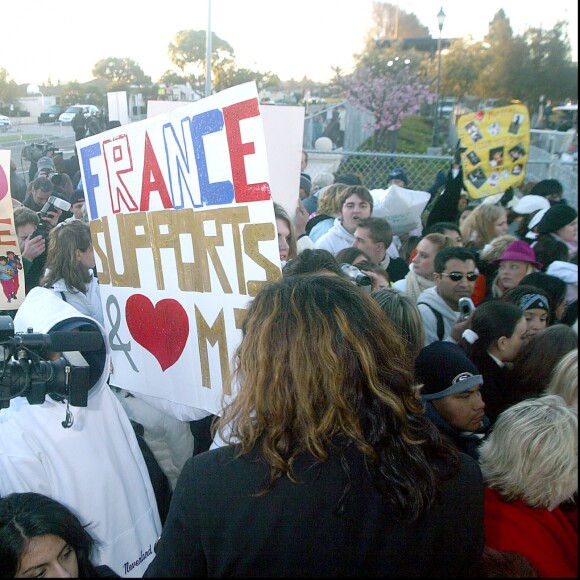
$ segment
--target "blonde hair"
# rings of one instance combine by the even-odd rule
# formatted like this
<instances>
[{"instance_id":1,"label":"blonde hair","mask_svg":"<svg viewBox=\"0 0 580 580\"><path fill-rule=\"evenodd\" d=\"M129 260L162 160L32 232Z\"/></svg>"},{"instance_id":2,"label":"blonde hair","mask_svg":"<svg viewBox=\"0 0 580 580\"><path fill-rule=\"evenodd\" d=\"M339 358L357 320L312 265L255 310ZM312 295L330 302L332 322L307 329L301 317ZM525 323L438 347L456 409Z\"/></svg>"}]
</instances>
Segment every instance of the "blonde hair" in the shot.
<instances>
[{"instance_id":1,"label":"blonde hair","mask_svg":"<svg viewBox=\"0 0 580 580\"><path fill-rule=\"evenodd\" d=\"M424 240L428 241L437 247L439 251L449 247L455 247L460 245L456 240L450 237L440 233L431 233L424 236L420 241Z\"/></svg>"},{"instance_id":2,"label":"blonde hair","mask_svg":"<svg viewBox=\"0 0 580 580\"><path fill-rule=\"evenodd\" d=\"M417 306L415 301L405 294L391 288L386 288L373 291L371 295L388 317L395 325L406 341L410 351L410 355L414 360L424 346L425 336L422 316Z\"/></svg>"},{"instance_id":3,"label":"blonde hair","mask_svg":"<svg viewBox=\"0 0 580 580\"><path fill-rule=\"evenodd\" d=\"M342 191L348 187L346 184L336 183L327 187L320 197L318 205L318 213L334 216L338 216L342 208L340 201Z\"/></svg>"},{"instance_id":4,"label":"blonde hair","mask_svg":"<svg viewBox=\"0 0 580 580\"><path fill-rule=\"evenodd\" d=\"M465 247L482 247L496 237L495 228L495 224L498 219L507 215L506 209L500 205L481 204L475 208L469 216L468 216L460 227L461 234Z\"/></svg>"},{"instance_id":5,"label":"blonde hair","mask_svg":"<svg viewBox=\"0 0 580 580\"><path fill-rule=\"evenodd\" d=\"M485 482L491 488L496 489L505 501L521 500L531 507L552 509L562 502L571 498L577 490L578 462L578 418L577 411L568 407L562 396L548 395L535 399L528 399L509 407L500 414L488 439L481 444L479 461Z\"/></svg>"},{"instance_id":6,"label":"blonde hair","mask_svg":"<svg viewBox=\"0 0 580 580\"><path fill-rule=\"evenodd\" d=\"M499 258L507 248L513 241L517 241L518 237L508 234L507 234L493 238L480 252L480 259L490 263Z\"/></svg>"},{"instance_id":7,"label":"blonde hair","mask_svg":"<svg viewBox=\"0 0 580 580\"><path fill-rule=\"evenodd\" d=\"M501 298L506 291L501 289L499 285L499 269L494 279L492 285L492 298ZM533 264L526 262L526 272L524 275L524 277L530 274L539 271Z\"/></svg>"},{"instance_id":8,"label":"blonde hair","mask_svg":"<svg viewBox=\"0 0 580 580\"><path fill-rule=\"evenodd\" d=\"M577 409L578 401L578 349L576 348L565 355L556 365L553 372L548 386L546 390L546 395L558 395L562 397L569 406Z\"/></svg>"}]
</instances>

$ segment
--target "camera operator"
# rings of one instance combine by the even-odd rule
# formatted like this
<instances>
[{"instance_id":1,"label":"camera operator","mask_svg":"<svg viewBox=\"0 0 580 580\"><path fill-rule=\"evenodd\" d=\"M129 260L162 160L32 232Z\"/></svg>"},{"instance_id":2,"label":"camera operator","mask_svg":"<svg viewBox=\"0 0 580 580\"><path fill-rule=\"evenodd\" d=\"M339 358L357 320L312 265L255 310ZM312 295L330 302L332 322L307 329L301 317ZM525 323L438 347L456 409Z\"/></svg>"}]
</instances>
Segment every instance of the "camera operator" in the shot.
<instances>
[{"instance_id":1,"label":"camera operator","mask_svg":"<svg viewBox=\"0 0 580 580\"><path fill-rule=\"evenodd\" d=\"M36 288L29 293L14 319L14 330L21 333L30 328L49 337L48 347L28 348L26 356L31 360L65 360L51 350L68 350L64 345L74 344L88 364L77 374L82 365L70 363L70 377L54 384L31 372L31 388L13 393L8 406L0 409L0 497L12 493L30 492L41 493L65 505L90 525L86 529L96 540L95 565L108 565L120 577L141 577L153 557L153 550L161 528L155 496L145 462L129 419L107 383L110 365L110 348L104 328L91 318L83 315L48 289ZM65 352L66 362L79 360L79 353ZM0 376L11 378L5 367ZM30 393L38 395L40 385L41 397L32 398ZM26 333L13 337L24 340ZM95 335L103 340L92 341ZM16 375L13 365L10 370Z\"/></svg>"},{"instance_id":2,"label":"camera operator","mask_svg":"<svg viewBox=\"0 0 580 580\"><path fill-rule=\"evenodd\" d=\"M58 223L65 220L72 215L69 211L65 211L53 205L45 209L45 206L51 196L53 196L69 203L64 195L55 191L53 182L48 177L39 177L30 183L30 190L23 202L23 206L31 209L37 213L48 231ZM41 216L40 213L43 210L45 210Z\"/></svg>"},{"instance_id":3,"label":"camera operator","mask_svg":"<svg viewBox=\"0 0 580 580\"><path fill-rule=\"evenodd\" d=\"M44 267L46 259L46 252L47 246L45 237L37 232L40 220L37 214L32 210L23 206L14 210L14 223L21 256L23 260L23 267L25 279L26 293L39 284L39 280L44 274Z\"/></svg>"}]
</instances>

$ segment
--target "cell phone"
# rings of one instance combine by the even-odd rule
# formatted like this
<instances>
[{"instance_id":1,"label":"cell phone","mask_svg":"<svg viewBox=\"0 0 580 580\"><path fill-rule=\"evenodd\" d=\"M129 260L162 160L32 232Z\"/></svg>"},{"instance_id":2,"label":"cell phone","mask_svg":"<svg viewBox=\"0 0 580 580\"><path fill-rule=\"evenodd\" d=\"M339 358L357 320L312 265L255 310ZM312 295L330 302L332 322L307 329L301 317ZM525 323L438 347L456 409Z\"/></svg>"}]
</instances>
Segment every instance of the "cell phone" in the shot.
<instances>
[{"instance_id":1,"label":"cell phone","mask_svg":"<svg viewBox=\"0 0 580 580\"><path fill-rule=\"evenodd\" d=\"M458 302L458 307L460 315L462 320L466 320L470 316L471 312L475 309L475 305L471 299L467 297L461 297Z\"/></svg>"}]
</instances>

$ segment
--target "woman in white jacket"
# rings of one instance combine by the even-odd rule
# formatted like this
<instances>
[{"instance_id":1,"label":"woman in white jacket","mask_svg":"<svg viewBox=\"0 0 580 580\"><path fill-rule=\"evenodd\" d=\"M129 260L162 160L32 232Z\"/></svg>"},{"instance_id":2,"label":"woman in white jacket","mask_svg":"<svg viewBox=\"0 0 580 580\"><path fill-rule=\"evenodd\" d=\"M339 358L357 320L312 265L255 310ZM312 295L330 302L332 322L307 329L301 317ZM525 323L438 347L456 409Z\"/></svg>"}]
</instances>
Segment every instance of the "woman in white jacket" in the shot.
<instances>
[{"instance_id":1,"label":"woman in white jacket","mask_svg":"<svg viewBox=\"0 0 580 580\"><path fill-rule=\"evenodd\" d=\"M40 285L51 290L65 301L69 303L80 312L96 320L104 327L103 312L97 278L92 274L95 267L95 256L89 227L82 221L74 219L60 223L50 231L45 274L41 281Z\"/></svg>"}]
</instances>

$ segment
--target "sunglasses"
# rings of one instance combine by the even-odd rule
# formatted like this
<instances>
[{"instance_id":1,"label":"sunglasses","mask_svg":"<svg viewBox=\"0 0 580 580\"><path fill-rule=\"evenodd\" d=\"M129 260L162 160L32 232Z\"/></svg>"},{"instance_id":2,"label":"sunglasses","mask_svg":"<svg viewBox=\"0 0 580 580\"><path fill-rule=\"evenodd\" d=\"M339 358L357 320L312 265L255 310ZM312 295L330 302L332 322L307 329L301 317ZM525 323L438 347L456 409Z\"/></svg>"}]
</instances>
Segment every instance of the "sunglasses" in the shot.
<instances>
[{"instance_id":1,"label":"sunglasses","mask_svg":"<svg viewBox=\"0 0 580 580\"><path fill-rule=\"evenodd\" d=\"M477 279L479 274L474 272L465 274L458 272L453 272L449 273L441 273L442 276L448 276L453 282L457 282L461 281L465 276L469 282L475 282Z\"/></svg>"}]
</instances>

